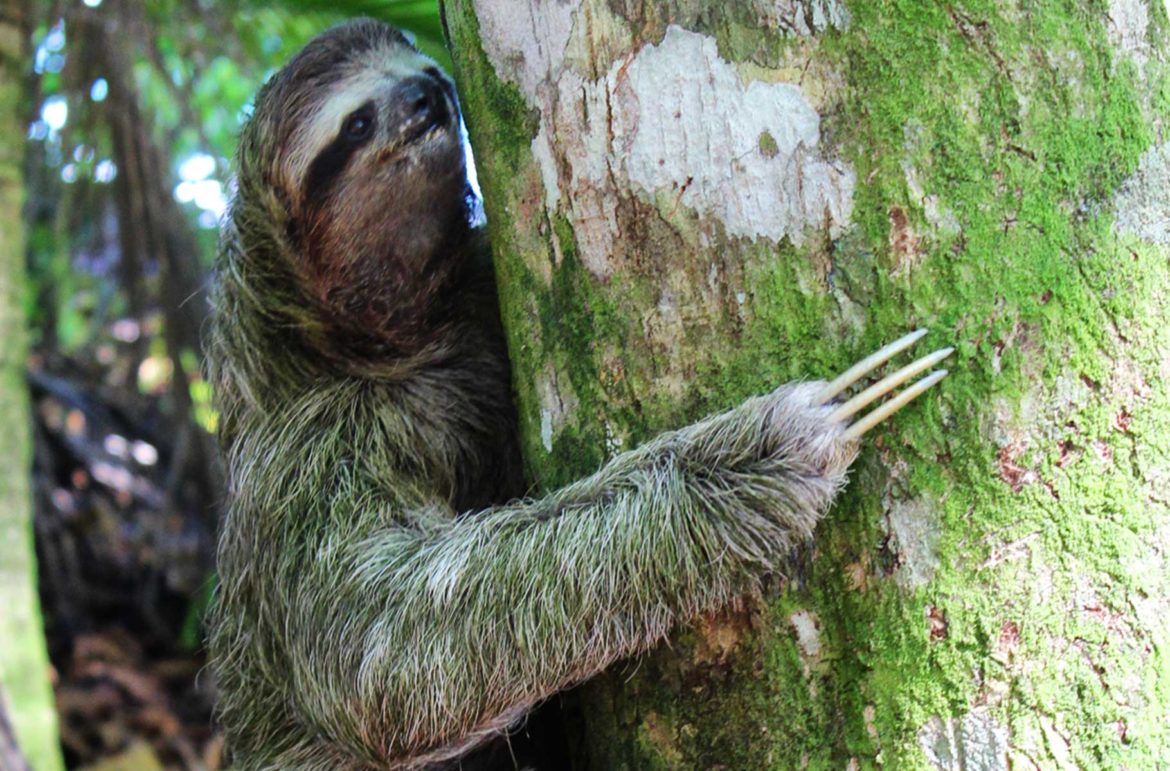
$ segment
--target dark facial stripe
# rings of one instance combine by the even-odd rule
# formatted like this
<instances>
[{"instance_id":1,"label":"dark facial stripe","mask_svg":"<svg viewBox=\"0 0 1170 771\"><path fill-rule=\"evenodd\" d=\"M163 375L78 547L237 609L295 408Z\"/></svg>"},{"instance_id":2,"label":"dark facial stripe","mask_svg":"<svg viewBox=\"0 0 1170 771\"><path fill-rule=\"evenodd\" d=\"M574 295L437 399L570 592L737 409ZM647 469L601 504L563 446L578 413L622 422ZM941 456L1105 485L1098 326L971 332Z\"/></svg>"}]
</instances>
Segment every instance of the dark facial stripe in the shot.
<instances>
[{"instance_id":1,"label":"dark facial stripe","mask_svg":"<svg viewBox=\"0 0 1170 771\"><path fill-rule=\"evenodd\" d=\"M311 205L327 195L355 152L364 143L351 141L341 126L337 137L314 158L308 169L303 187L303 199ZM373 101L364 104L350 115L365 111L374 112Z\"/></svg>"}]
</instances>

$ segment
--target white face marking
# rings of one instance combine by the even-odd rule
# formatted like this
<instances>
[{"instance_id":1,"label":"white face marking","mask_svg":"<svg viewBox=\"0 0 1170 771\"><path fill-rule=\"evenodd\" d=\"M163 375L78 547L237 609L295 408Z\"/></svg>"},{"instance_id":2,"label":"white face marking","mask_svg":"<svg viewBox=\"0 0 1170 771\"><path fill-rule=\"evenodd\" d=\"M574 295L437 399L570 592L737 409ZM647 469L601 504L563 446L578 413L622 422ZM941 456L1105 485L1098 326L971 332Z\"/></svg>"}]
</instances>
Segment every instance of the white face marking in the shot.
<instances>
[{"instance_id":1,"label":"white face marking","mask_svg":"<svg viewBox=\"0 0 1170 771\"><path fill-rule=\"evenodd\" d=\"M336 138L346 117L368 101L375 101L396 83L403 79L420 73L428 67L438 67L431 58L404 46L394 45L369 54L370 60L354 70L330 88L330 92L302 124L291 141L291 148L281 163L284 176L289 188L297 191L313 159Z\"/></svg>"}]
</instances>

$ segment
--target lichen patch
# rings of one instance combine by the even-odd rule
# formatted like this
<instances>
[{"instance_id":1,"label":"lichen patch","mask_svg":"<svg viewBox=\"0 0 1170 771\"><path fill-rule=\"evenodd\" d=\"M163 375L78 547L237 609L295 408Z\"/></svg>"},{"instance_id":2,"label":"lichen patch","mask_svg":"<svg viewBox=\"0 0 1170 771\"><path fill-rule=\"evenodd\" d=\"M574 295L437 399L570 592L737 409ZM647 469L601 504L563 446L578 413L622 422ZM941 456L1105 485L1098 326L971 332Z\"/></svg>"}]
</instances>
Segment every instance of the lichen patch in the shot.
<instances>
[{"instance_id":1,"label":"lichen patch","mask_svg":"<svg viewBox=\"0 0 1170 771\"><path fill-rule=\"evenodd\" d=\"M959 718L949 718L945 720L937 716L931 717L918 733L919 745L932 766L943 771L1006 771L1010 766L1008 760L1008 729L997 722L986 709L977 708Z\"/></svg>"},{"instance_id":2,"label":"lichen patch","mask_svg":"<svg viewBox=\"0 0 1170 771\"><path fill-rule=\"evenodd\" d=\"M569 415L574 414L578 406L578 401L575 393L570 386L564 389L555 369L549 365L542 370L536 382L536 388L540 403L540 432L542 445L547 453L552 451L554 438L564 425Z\"/></svg>"},{"instance_id":3,"label":"lichen patch","mask_svg":"<svg viewBox=\"0 0 1170 771\"><path fill-rule=\"evenodd\" d=\"M821 145L819 114L797 84L751 79L745 82L735 64L720 58L715 39L671 25L662 40L614 62L602 78L588 79L563 59L566 41L580 33L574 30L573 15L556 3L552 20L527 25L523 34L512 29L487 51L500 75L517 83L528 104L541 107L541 124L531 147L545 189L544 202L550 211L567 206L582 263L598 278L610 275L620 202L624 196L637 196L661 206L669 219L680 208L719 220L728 235L803 243L806 230L828 227L831 236L839 236L849 223L856 180L850 164L826 152ZM503 11L492 6L485 26L490 27Z\"/></svg>"},{"instance_id":4,"label":"lichen patch","mask_svg":"<svg viewBox=\"0 0 1170 771\"><path fill-rule=\"evenodd\" d=\"M804 659L809 663L819 660L822 650L819 622L815 614L806 610L799 610L789 616L789 622L795 633L798 646Z\"/></svg>"},{"instance_id":5,"label":"lichen patch","mask_svg":"<svg viewBox=\"0 0 1170 771\"><path fill-rule=\"evenodd\" d=\"M831 27L843 29L849 25L850 16L843 3L838 0L752 0L752 6L761 25L768 28L778 29L797 36L809 36Z\"/></svg>"},{"instance_id":6,"label":"lichen patch","mask_svg":"<svg viewBox=\"0 0 1170 771\"><path fill-rule=\"evenodd\" d=\"M1170 179L1170 141L1156 146L1147 151L1140 160L1137 172L1125 182L1114 198L1115 228L1118 232L1131 234L1154 243L1170 247Z\"/></svg>"},{"instance_id":7,"label":"lichen patch","mask_svg":"<svg viewBox=\"0 0 1170 771\"><path fill-rule=\"evenodd\" d=\"M594 276L604 277L610 274L614 234L620 231L617 225L617 200L607 182L611 177L612 153L610 142L610 93L605 81L590 81L567 69L558 80L558 95L554 111L555 125L550 121L549 111L544 111L539 135L547 136L551 152L546 159L537 155L545 179L555 178L559 173L553 153L557 153L567 161L567 182L564 186L573 223L573 229L581 261ZM546 190L546 202L552 211L559 203L559 192Z\"/></svg>"},{"instance_id":8,"label":"lichen patch","mask_svg":"<svg viewBox=\"0 0 1170 771\"><path fill-rule=\"evenodd\" d=\"M902 588L911 589L926 585L932 578L939 564L938 545L941 528L937 503L924 497L919 497L905 501L896 501L891 507L888 515L889 531L895 540L898 557L898 567L894 578Z\"/></svg>"},{"instance_id":9,"label":"lichen patch","mask_svg":"<svg viewBox=\"0 0 1170 771\"><path fill-rule=\"evenodd\" d=\"M838 236L850 219L855 176L846 162L825 157L819 148L820 117L797 86L789 83L740 82L734 65L720 58L714 39L672 25L660 44L646 46L627 64L611 69L608 86L620 97L611 101L615 160L633 186L652 195L661 190L676 190L680 204L720 220L731 235L779 240L787 236L795 243L803 243L805 228L829 223L830 232ZM771 138L762 144L761 135Z\"/></svg>"},{"instance_id":10,"label":"lichen patch","mask_svg":"<svg viewBox=\"0 0 1170 771\"><path fill-rule=\"evenodd\" d=\"M545 194L545 205L550 211L555 209L561 194L560 190L559 173L556 162L555 152L552 146L552 139L549 134L547 125L542 122L537 133L532 142L531 149L532 153L540 172Z\"/></svg>"},{"instance_id":11,"label":"lichen patch","mask_svg":"<svg viewBox=\"0 0 1170 771\"><path fill-rule=\"evenodd\" d=\"M1109 0L1108 29L1110 40L1119 55L1131 56L1139 65L1144 63L1150 55L1149 32L1150 19L1146 0Z\"/></svg>"}]
</instances>

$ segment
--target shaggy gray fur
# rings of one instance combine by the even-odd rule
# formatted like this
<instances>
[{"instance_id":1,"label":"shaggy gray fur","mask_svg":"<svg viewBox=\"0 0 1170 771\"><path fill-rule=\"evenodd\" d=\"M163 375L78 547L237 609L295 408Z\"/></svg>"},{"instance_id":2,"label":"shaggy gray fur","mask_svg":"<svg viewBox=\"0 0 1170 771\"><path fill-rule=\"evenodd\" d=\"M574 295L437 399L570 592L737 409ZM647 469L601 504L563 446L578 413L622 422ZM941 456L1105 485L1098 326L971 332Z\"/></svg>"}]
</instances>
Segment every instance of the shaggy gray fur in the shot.
<instances>
[{"instance_id":1,"label":"shaggy gray fur","mask_svg":"<svg viewBox=\"0 0 1170 771\"><path fill-rule=\"evenodd\" d=\"M410 769L458 757L512 724L538 701L656 643L677 624L756 588L763 574L781 569L794 546L807 540L842 485L856 449L826 417L832 408L812 404L817 384L790 385L617 456L593 475L545 497L500 502L519 492L507 365L482 246L471 230L440 246L443 267L414 278L377 262L363 263L361 292L375 292L396 310L425 297L427 322L387 328L385 347L345 325L344 309L316 289L345 254L314 263L305 257L314 237L297 220L310 205L280 174L292 128L314 111L320 93L336 86L333 71L350 71L380 51L409 45L387 27L360 21L319 38L264 89L239 145L239 188L224 235L209 348L231 490L219 548L220 585L210 640L223 725L238 769ZM460 205L448 192L418 180L405 200L398 189L386 232L370 233L361 215L361 243L382 238L389 261L419 263L401 250L403 217L425 218ZM445 145L410 152L440 154L461 173L463 160ZM330 210L343 219L363 203L355 200ZM369 169L345 167L346 180Z\"/></svg>"}]
</instances>

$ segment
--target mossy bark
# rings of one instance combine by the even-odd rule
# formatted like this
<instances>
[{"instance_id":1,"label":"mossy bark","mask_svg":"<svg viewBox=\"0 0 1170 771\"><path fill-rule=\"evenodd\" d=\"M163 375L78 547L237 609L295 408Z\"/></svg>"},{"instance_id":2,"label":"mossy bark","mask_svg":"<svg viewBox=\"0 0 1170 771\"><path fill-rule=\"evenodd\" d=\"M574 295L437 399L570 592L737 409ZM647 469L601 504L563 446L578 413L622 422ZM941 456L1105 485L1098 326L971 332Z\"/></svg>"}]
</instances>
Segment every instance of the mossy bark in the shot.
<instances>
[{"instance_id":1,"label":"mossy bark","mask_svg":"<svg viewBox=\"0 0 1170 771\"><path fill-rule=\"evenodd\" d=\"M948 380L869 438L848 487L797 564L802 579L679 630L671 643L574 691L584 719L580 765L589 768L1156 768L1170 756L1170 385L1170 146L1161 132L1170 112L1166 6L1159 0L924 3L816 0L705 2L447 0L445 17L489 218L530 476L545 489L587 473L612 453L792 379L830 377L879 344L918 326L930 327L929 347L956 346Z\"/></svg>"},{"instance_id":2,"label":"mossy bark","mask_svg":"<svg viewBox=\"0 0 1170 771\"><path fill-rule=\"evenodd\" d=\"M30 420L25 372L26 334L23 225L22 221L24 144L26 107L22 77L28 62L22 3L17 0L0 1L0 169L0 425L4 426L3 461L0 465L0 688L21 750L35 769L60 769L62 765L56 726L56 714L50 683L50 672L37 593L30 484L31 474Z\"/></svg>"}]
</instances>

